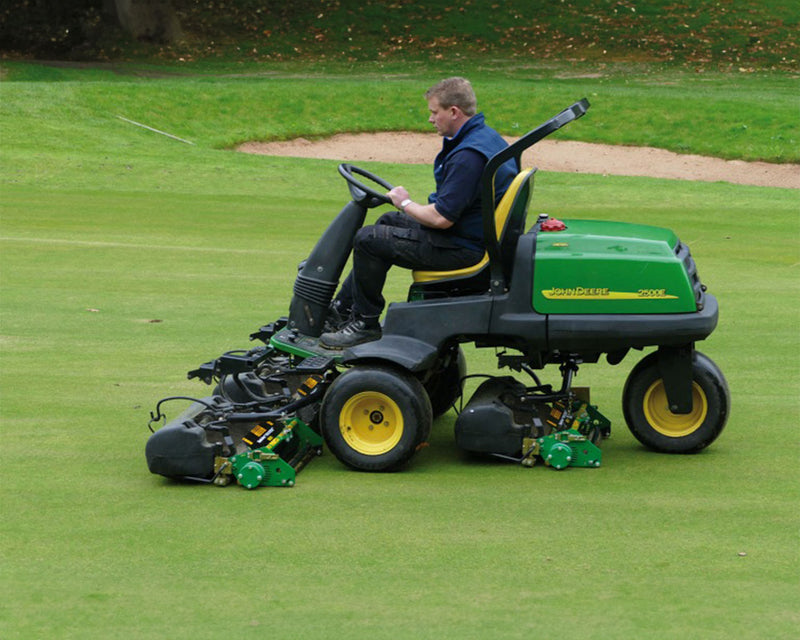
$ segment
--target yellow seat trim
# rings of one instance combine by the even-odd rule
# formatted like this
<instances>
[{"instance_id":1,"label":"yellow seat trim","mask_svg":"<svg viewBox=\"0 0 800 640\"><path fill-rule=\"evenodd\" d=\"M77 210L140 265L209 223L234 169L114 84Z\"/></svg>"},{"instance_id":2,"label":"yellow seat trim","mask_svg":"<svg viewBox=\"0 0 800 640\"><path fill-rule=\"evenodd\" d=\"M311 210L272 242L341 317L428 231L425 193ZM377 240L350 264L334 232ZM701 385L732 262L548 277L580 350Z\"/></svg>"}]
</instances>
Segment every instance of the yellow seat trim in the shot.
<instances>
[{"instance_id":1,"label":"yellow seat trim","mask_svg":"<svg viewBox=\"0 0 800 640\"><path fill-rule=\"evenodd\" d=\"M445 278L451 278L471 275L478 272L484 266L488 264L489 256L486 251L483 257L479 262L474 265L457 270L445 271L412 271L413 282L428 282L438 280Z\"/></svg>"},{"instance_id":2,"label":"yellow seat trim","mask_svg":"<svg viewBox=\"0 0 800 640\"><path fill-rule=\"evenodd\" d=\"M497 239L501 238L513 204L521 187L535 169L527 168L520 172L514 179L495 210L495 228ZM472 275L484 267L489 262L489 255L486 251L481 260L474 265L460 269L448 271L412 271L412 278L415 283L422 283L445 279L454 278Z\"/></svg>"}]
</instances>

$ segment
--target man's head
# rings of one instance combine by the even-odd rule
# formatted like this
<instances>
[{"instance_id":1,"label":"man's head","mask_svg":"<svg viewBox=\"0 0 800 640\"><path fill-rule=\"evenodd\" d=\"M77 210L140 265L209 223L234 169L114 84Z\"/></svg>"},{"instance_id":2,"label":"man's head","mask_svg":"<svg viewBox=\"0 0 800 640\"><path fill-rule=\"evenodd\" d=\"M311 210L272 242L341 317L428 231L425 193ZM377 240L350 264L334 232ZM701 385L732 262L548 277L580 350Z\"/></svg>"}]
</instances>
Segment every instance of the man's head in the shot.
<instances>
[{"instance_id":1,"label":"man's head","mask_svg":"<svg viewBox=\"0 0 800 640\"><path fill-rule=\"evenodd\" d=\"M429 89L425 94L430 112L429 120L436 128L438 133L443 136L450 137L454 136L465 122L477 112L477 100L473 89L468 80L460 77L453 77L441 81Z\"/></svg>"}]
</instances>

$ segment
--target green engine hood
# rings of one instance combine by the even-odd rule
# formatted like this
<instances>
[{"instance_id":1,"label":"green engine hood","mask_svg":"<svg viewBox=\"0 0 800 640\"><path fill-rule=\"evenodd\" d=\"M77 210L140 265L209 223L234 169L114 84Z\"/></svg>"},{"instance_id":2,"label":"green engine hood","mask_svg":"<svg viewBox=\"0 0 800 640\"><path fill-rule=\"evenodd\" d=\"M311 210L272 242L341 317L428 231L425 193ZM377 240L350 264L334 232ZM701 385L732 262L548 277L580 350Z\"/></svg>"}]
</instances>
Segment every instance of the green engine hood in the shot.
<instances>
[{"instance_id":1,"label":"green engine hood","mask_svg":"<svg viewBox=\"0 0 800 640\"><path fill-rule=\"evenodd\" d=\"M687 273L688 249L683 258L677 254L682 246L674 232L664 228L615 222L582 220L565 220L566 230L550 232L540 231L537 237L534 271L533 308L541 314L635 314L696 312L697 307L691 274Z\"/></svg>"}]
</instances>

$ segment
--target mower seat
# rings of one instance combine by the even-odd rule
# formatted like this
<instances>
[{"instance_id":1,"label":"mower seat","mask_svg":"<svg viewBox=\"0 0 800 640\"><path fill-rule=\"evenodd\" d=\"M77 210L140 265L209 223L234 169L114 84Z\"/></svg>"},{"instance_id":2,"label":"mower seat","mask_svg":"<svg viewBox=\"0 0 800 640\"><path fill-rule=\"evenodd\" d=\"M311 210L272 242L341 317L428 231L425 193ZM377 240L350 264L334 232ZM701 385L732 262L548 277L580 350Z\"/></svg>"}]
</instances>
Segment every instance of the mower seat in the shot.
<instances>
[{"instance_id":1,"label":"mower seat","mask_svg":"<svg viewBox=\"0 0 800 640\"><path fill-rule=\"evenodd\" d=\"M495 228L506 281L510 280L517 240L523 232L532 190L532 181L536 168L529 168L521 171L514 179L496 208L494 214ZM412 271L413 283L409 292L409 300L437 297L464 295L483 292L488 289L489 277L489 253L485 252L481 260L472 266L450 271Z\"/></svg>"}]
</instances>

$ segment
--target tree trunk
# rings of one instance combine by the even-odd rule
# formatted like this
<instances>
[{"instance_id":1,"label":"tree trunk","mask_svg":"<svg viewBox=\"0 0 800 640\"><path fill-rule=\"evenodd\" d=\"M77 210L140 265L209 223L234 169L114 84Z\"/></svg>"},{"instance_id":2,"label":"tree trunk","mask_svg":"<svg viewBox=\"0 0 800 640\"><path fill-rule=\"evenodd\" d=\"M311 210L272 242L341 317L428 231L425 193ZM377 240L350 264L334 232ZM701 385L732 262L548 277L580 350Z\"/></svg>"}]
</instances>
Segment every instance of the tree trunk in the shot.
<instances>
[{"instance_id":1,"label":"tree trunk","mask_svg":"<svg viewBox=\"0 0 800 640\"><path fill-rule=\"evenodd\" d=\"M178 41L181 37L181 30L179 22L170 0L103 0L105 13L116 19L123 29L138 39L168 43Z\"/></svg>"}]
</instances>

